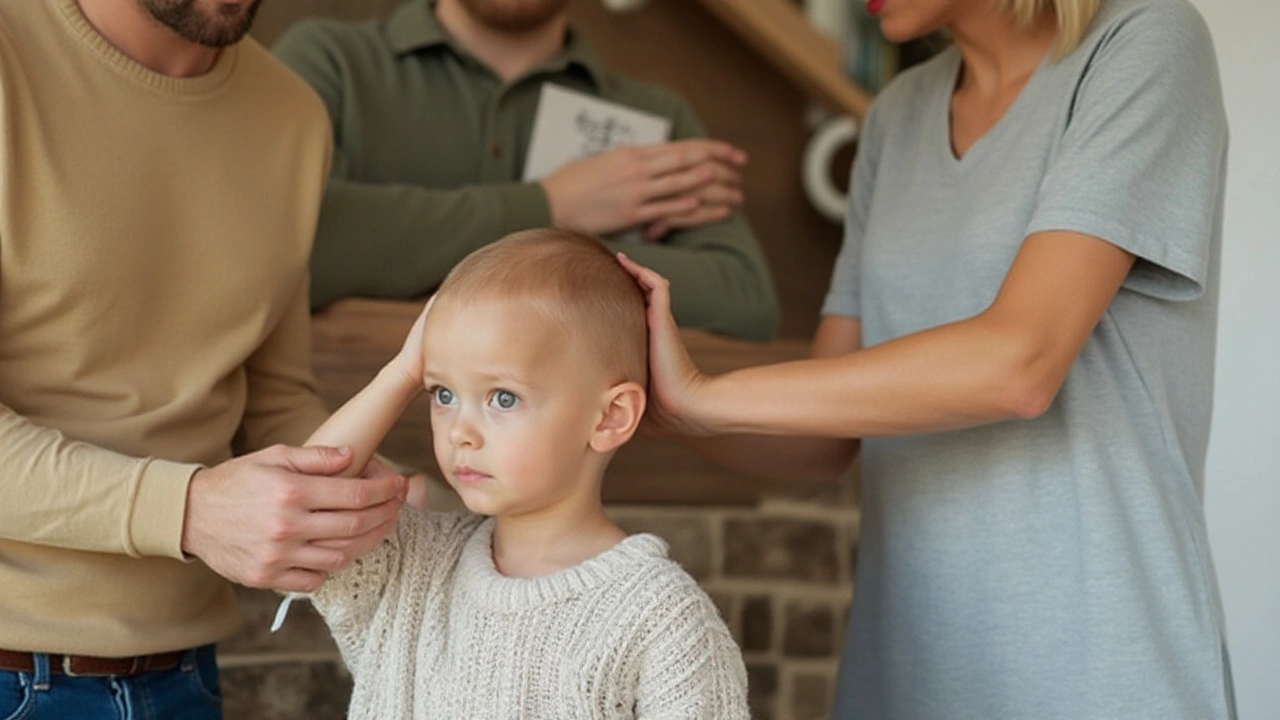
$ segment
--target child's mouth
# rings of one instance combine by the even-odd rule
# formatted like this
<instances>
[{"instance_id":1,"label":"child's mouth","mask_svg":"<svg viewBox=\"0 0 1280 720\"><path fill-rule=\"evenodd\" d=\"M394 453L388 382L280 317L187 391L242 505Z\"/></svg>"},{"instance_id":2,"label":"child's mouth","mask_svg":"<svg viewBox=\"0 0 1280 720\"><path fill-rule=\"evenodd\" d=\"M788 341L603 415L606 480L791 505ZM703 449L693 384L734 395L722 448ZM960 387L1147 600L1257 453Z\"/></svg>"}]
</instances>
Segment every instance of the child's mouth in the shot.
<instances>
[{"instance_id":1,"label":"child's mouth","mask_svg":"<svg viewBox=\"0 0 1280 720\"><path fill-rule=\"evenodd\" d=\"M460 466L453 469L453 475L456 481L463 484L471 484L478 483L491 478L491 476L474 469L467 466Z\"/></svg>"}]
</instances>

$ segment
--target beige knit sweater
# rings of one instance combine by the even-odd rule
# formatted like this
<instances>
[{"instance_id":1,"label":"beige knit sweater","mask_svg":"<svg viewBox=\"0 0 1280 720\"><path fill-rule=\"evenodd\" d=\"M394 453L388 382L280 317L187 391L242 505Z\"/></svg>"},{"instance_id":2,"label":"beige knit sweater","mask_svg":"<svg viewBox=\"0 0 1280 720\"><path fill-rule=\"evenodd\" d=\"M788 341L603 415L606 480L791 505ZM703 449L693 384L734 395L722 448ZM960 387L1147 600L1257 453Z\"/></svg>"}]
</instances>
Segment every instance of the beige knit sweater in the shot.
<instances>
[{"instance_id":1,"label":"beige knit sweater","mask_svg":"<svg viewBox=\"0 0 1280 720\"><path fill-rule=\"evenodd\" d=\"M329 165L331 132L324 108L311 89L250 38L223 50L209 73L181 79L154 73L113 46L84 19L75 0L0 0L0 649L115 656L168 651L214 642L241 625L232 585L198 562L187 562L180 548L189 478L200 465L215 465L234 454L277 443L300 444L329 415L312 388L308 304L308 261Z\"/></svg>"},{"instance_id":2,"label":"beige knit sweater","mask_svg":"<svg viewBox=\"0 0 1280 720\"><path fill-rule=\"evenodd\" d=\"M695 718L726 720L748 718L745 671L739 651L709 598L677 564L668 559L665 542L650 534L635 535L580 565L541 578L511 579L497 572L490 553L494 522L478 516L441 513L421 514L406 510L396 533L372 553L330 579L311 599L327 621L356 682L348 716L354 720L426 719Z\"/></svg>"}]
</instances>

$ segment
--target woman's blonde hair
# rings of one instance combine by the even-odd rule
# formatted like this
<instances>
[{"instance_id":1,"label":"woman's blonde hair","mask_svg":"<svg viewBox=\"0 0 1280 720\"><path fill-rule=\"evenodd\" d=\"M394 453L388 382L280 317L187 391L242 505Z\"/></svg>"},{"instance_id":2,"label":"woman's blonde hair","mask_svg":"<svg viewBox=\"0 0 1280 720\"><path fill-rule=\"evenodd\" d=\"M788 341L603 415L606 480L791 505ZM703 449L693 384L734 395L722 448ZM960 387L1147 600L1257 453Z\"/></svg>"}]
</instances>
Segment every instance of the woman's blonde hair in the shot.
<instances>
[{"instance_id":1,"label":"woman's blonde hair","mask_svg":"<svg viewBox=\"0 0 1280 720\"><path fill-rule=\"evenodd\" d=\"M1060 59L1075 50L1098 9L1100 0L996 0L997 4L1011 13L1019 24L1029 26L1047 12L1051 12L1056 19L1057 33L1053 50L1055 59Z\"/></svg>"}]
</instances>

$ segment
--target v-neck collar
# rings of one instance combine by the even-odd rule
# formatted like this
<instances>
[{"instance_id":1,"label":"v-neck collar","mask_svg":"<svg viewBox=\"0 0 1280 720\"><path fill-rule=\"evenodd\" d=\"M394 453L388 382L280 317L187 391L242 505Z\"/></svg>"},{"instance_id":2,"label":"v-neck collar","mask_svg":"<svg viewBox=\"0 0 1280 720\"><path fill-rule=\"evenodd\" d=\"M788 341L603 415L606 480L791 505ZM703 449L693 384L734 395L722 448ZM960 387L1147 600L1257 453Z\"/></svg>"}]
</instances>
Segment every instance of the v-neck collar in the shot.
<instances>
[{"instance_id":1,"label":"v-neck collar","mask_svg":"<svg viewBox=\"0 0 1280 720\"><path fill-rule=\"evenodd\" d=\"M977 162L979 158L989 152L989 147L998 144L1001 137L1007 134L1009 126L1015 122L1014 118L1025 111L1024 105L1031 102L1042 77L1051 63L1051 53L1047 53L1024 84L1017 96L996 121L970 145L962 156L956 157L952 141L951 114L951 103L963 64L963 59L959 51L954 46L946 50L949 54L944 72L939 75L946 83L945 92L936 93L941 105L933 114L936 122L940 122L940 129L935 128L934 137L939 139L945 165L957 171L963 171Z\"/></svg>"}]
</instances>

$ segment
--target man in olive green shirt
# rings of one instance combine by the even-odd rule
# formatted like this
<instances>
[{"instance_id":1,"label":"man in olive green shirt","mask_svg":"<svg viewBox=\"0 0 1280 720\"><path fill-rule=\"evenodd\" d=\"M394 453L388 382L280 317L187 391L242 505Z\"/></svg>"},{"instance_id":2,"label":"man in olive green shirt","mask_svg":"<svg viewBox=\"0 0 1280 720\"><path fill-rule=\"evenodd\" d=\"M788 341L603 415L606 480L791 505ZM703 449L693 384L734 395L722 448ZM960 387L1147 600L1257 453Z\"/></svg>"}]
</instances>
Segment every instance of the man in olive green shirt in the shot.
<instances>
[{"instance_id":1,"label":"man in olive green shirt","mask_svg":"<svg viewBox=\"0 0 1280 720\"><path fill-rule=\"evenodd\" d=\"M671 280L675 315L682 325L760 341L773 336L777 320L777 303L763 251L736 207L741 201L738 172L746 156L731 145L708 139L689 106L673 92L610 72L567 24L567 0L535 0L515 5L497 0L412 0L384 19L355 24L313 18L297 24L277 42L274 52L317 90L333 121L336 152L312 258L312 306L318 307L345 296L412 298L431 292L462 257L512 231L536 226L559 226L605 236L607 245L658 271ZM567 164L536 183L521 181L541 86L548 82L670 119L672 142L613 150ZM618 235L638 229L645 242L624 242Z\"/></svg>"}]
</instances>

